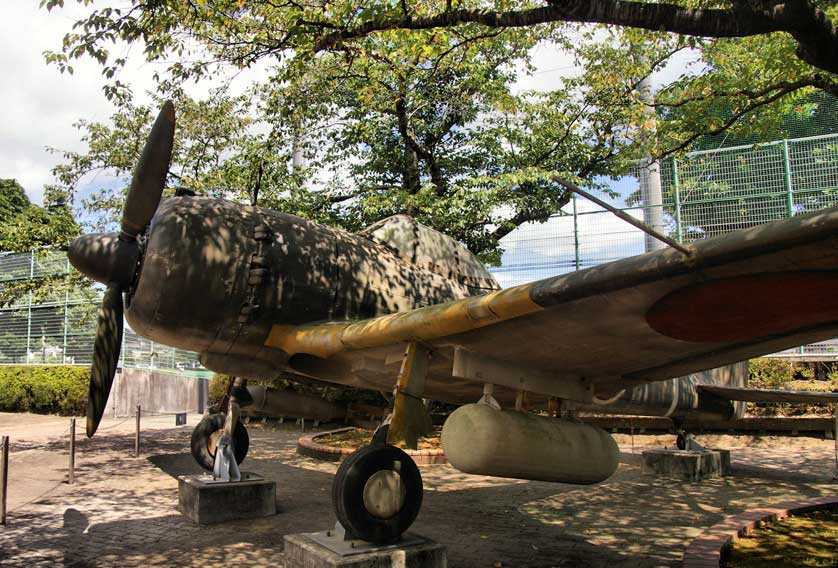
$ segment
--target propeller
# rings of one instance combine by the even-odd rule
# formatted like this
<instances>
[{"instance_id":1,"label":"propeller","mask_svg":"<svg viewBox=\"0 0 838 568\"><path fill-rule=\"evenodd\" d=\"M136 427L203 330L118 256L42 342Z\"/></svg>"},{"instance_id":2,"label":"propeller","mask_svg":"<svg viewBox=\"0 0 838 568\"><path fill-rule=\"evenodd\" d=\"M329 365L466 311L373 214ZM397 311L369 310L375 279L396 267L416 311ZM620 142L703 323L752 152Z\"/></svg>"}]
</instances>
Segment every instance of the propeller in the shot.
<instances>
[{"instance_id":1,"label":"propeller","mask_svg":"<svg viewBox=\"0 0 838 568\"><path fill-rule=\"evenodd\" d=\"M135 168L123 211L120 232L83 235L73 240L68 249L68 260L77 270L96 281L106 284L107 288L99 310L87 407L87 437L93 437L103 416L112 385L120 353L123 329L123 293L134 280L140 254L140 246L137 239L150 223L160 202L171 158L174 137L175 117L174 107L171 101L166 101L157 117Z\"/></svg>"}]
</instances>

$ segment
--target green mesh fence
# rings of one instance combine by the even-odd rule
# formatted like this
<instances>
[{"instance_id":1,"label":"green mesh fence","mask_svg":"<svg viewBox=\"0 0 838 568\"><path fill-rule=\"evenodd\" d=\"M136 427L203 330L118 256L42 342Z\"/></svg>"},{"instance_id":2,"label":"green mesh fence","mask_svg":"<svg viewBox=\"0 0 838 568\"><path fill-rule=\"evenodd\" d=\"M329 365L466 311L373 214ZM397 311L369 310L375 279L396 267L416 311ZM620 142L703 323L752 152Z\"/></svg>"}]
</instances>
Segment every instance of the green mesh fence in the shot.
<instances>
[{"instance_id":1,"label":"green mesh fence","mask_svg":"<svg viewBox=\"0 0 838 568\"><path fill-rule=\"evenodd\" d=\"M96 315L100 293L96 290L93 299L88 291L63 291L37 298L27 294L19 298L11 305L0 309L0 364L52 364L91 365L96 323ZM194 369L200 367L197 354L152 342L134 333L126 323L121 353L120 366L130 368ZM61 253L0 254L0 289L16 281L66 273L71 270L65 254Z\"/></svg>"},{"instance_id":2,"label":"green mesh fence","mask_svg":"<svg viewBox=\"0 0 838 568\"><path fill-rule=\"evenodd\" d=\"M660 164L660 180L662 199L662 230L684 243L750 227L838 204L838 133L803 138L693 152L679 159L669 159ZM645 252L650 246L643 233L589 202L575 198L561 212L544 223L525 224L502 240L504 251L501 266L491 269L502 286L506 287L581 269ZM838 358L838 340L797 349L783 354ZM620 187L628 187L626 202L633 204L640 201L641 181L647 179L639 165L635 171L620 181ZM623 209L633 216L648 223L653 217L651 208L637 205Z\"/></svg>"}]
</instances>

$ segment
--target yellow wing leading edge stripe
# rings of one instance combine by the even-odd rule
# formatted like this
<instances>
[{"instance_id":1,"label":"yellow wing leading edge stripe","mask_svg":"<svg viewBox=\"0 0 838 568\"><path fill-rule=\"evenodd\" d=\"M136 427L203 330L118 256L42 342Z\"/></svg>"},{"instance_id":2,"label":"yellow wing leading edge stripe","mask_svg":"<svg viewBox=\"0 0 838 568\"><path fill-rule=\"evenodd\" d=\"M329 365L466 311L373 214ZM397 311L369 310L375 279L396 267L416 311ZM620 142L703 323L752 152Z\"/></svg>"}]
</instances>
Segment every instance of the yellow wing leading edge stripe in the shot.
<instances>
[{"instance_id":1,"label":"yellow wing leading edge stripe","mask_svg":"<svg viewBox=\"0 0 838 568\"><path fill-rule=\"evenodd\" d=\"M274 324L265 342L266 346L279 349L291 355L303 353L325 358L345 350L350 350L379 347L406 341L428 341L479 328L543 310L544 308L533 301L530 296L531 284L526 284L483 295L360 321L336 324L300 325Z\"/></svg>"}]
</instances>

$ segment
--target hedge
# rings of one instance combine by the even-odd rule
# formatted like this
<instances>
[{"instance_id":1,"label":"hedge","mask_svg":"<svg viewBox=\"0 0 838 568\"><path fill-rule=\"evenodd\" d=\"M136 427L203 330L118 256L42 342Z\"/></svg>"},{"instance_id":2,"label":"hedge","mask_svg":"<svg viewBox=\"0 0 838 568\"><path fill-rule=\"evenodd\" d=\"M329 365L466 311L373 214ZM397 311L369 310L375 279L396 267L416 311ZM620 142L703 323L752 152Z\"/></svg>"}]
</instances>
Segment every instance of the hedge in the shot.
<instances>
[{"instance_id":1,"label":"hedge","mask_svg":"<svg viewBox=\"0 0 838 568\"><path fill-rule=\"evenodd\" d=\"M17 412L51 413L65 415L81 415L85 413L90 373L90 367L51 365L45 366L0 366L0 411Z\"/></svg>"}]
</instances>

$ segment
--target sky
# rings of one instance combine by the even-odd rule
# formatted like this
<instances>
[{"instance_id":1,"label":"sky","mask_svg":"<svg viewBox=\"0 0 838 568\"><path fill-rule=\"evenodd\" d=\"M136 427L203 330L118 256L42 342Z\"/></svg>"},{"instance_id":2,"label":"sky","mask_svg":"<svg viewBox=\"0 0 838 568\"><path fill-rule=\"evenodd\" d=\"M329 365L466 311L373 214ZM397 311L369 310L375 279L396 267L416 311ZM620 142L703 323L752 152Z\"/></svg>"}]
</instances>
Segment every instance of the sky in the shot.
<instances>
[{"instance_id":1,"label":"sky","mask_svg":"<svg viewBox=\"0 0 838 568\"><path fill-rule=\"evenodd\" d=\"M6 79L0 82L0 108L3 116L0 122L0 178L17 178L34 202L41 203L43 185L52 182L51 168L60 161L60 157L46 152L47 145L64 150L83 150L78 131L71 125L79 119L105 120L111 113L111 106L101 90L102 82L98 66L90 61L74 63L74 75L62 74L54 67L46 67L42 53L47 50L59 50L63 36L71 27L78 10L74 3L67 2L67 8L50 13L38 8L39 0L17 0L4 4L4 16L0 23L0 75ZM152 69L134 67L129 70L130 79L140 84L150 82Z\"/></svg>"},{"instance_id":2,"label":"sky","mask_svg":"<svg viewBox=\"0 0 838 568\"><path fill-rule=\"evenodd\" d=\"M40 0L14 0L4 2L3 17L0 21L0 76L5 78L0 83L0 178L15 178L20 182L33 202L40 204L43 197L43 186L52 182L51 168L61 162L61 157L46 150L47 146L62 150L83 150L85 146L73 124L81 119L105 122L115 109L101 90L105 82L99 64L84 58L72 62L73 74L63 74L54 66L47 66L42 53L47 50L60 51L64 35L70 31L74 22L87 11L73 0L67 0L64 8L48 12L38 7ZM144 61L139 47L122 46L114 48L114 55L127 58L128 62L119 79L131 86L138 103L148 101L146 93L154 88L153 75L158 64L150 64ZM210 88L226 79L220 76L215 82L187 86L187 92L194 96L206 95ZM257 67L239 75L237 85L242 91L252 78L266 72L264 67ZM106 175L86 180L92 186L113 183Z\"/></svg>"}]
</instances>

